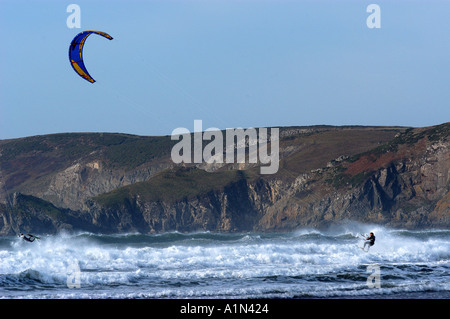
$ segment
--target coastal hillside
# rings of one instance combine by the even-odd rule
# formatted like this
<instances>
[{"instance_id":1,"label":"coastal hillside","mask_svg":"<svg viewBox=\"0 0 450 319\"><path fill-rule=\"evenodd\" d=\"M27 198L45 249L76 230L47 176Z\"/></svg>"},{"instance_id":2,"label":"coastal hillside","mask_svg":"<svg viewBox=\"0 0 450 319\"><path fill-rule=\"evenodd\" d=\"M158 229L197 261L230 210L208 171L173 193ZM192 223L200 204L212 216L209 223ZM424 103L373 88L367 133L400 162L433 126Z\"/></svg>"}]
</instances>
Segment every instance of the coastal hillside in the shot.
<instances>
[{"instance_id":1,"label":"coastal hillside","mask_svg":"<svg viewBox=\"0 0 450 319\"><path fill-rule=\"evenodd\" d=\"M133 232L156 233L171 231L187 232L204 230L226 232L253 231L288 231L303 227L326 227L331 224L350 220L413 229L450 227L449 173L450 169L449 136L450 123L421 128L392 127L334 126L286 127L279 129L279 168L276 174L260 175L261 163L231 164L173 164L170 151L177 141L172 141L170 136L148 137L114 133L71 133L47 135L0 141L0 234L13 234L19 231L24 232L54 233L60 230L80 230L105 233Z\"/></svg>"}]
</instances>

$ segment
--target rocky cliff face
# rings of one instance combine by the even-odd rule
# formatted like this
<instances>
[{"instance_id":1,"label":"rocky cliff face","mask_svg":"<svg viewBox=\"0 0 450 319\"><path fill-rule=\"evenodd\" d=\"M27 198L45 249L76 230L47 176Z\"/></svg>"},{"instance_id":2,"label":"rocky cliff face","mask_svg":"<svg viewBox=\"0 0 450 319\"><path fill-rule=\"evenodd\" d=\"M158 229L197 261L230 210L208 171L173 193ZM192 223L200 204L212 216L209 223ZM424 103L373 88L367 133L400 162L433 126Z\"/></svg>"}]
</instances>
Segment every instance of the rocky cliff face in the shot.
<instances>
[{"instance_id":1,"label":"rocky cliff face","mask_svg":"<svg viewBox=\"0 0 450 319\"><path fill-rule=\"evenodd\" d=\"M158 159L129 169L108 165L108 159L87 157L69 166L34 180L14 190L34 190L32 194L22 195L18 193L0 206L0 234L10 234L18 231L53 232L63 229L110 233L129 232L156 233L170 231L196 231L203 230L228 232L243 231L290 231L300 227L323 227L348 220L406 228L448 228L450 224L450 198L448 194L450 177L450 157L448 136L450 123L434 127L404 130L384 131L382 137L379 133L365 144L330 149L328 154L323 153L324 138L329 131L322 128L318 131L288 130L282 132L280 172L270 176L260 176L249 166L243 175L230 176L225 167L210 170L212 175L196 174L201 169L194 167L182 168L184 173L179 174L170 161ZM163 180L159 174L171 168L175 173ZM349 141L349 132L338 131ZM315 164L308 163L307 159L315 159ZM36 184L46 186L36 190ZM11 177L15 175L9 171L11 189ZM189 193L186 185L192 185ZM340 142L332 140L333 146ZM168 191L176 195L167 196ZM361 135L361 130L353 133Z\"/></svg>"},{"instance_id":2,"label":"rocky cliff face","mask_svg":"<svg viewBox=\"0 0 450 319\"><path fill-rule=\"evenodd\" d=\"M153 165L147 165L128 171L119 169L117 170L105 167L101 161L92 161L94 162L81 163L79 162L67 168L56 173L50 178L46 187L41 189L32 190L33 195L42 198L51 202L59 207L75 210L86 210L85 202L90 198L99 194L109 192L119 187L132 184L149 179L156 173L174 166L169 163L156 163Z\"/></svg>"},{"instance_id":3,"label":"rocky cliff face","mask_svg":"<svg viewBox=\"0 0 450 319\"><path fill-rule=\"evenodd\" d=\"M360 156L355 161L347 161L337 166L310 176L293 196L273 213L272 223L264 224L263 228L290 229L294 226L313 226L317 227L340 221L351 220L369 223L375 223L405 228L450 227L450 208L448 204L450 175L450 157L447 125L447 128L442 127L439 136L428 135L423 131L407 133L417 141L413 143L399 143L395 141L384 150L376 149ZM329 183L329 188L324 183Z\"/></svg>"},{"instance_id":4,"label":"rocky cliff face","mask_svg":"<svg viewBox=\"0 0 450 319\"><path fill-rule=\"evenodd\" d=\"M174 202L169 203L160 201L143 201L137 196L125 201L119 206L107 207L92 203L89 214L93 216L93 223L104 230L113 229L120 231L138 231L144 233L155 233L173 231L188 232L204 230L226 232L253 231L264 214L264 209L274 204L273 193L275 189L268 184L263 182L249 184L246 179L231 183L221 190L214 190L191 198L187 198Z\"/></svg>"}]
</instances>

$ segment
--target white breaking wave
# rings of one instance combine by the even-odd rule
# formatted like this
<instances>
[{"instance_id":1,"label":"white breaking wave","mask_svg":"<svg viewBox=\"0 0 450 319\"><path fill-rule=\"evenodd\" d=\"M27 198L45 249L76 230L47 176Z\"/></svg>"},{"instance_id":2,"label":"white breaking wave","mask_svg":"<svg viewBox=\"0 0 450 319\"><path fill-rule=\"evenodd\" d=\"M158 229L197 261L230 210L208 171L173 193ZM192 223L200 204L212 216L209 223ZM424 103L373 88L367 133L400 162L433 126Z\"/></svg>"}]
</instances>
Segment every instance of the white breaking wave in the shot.
<instances>
[{"instance_id":1,"label":"white breaking wave","mask_svg":"<svg viewBox=\"0 0 450 319\"><path fill-rule=\"evenodd\" d=\"M236 298L279 297L283 298L304 297L335 297L389 295L412 292L432 292L450 293L450 231L438 230L417 232L384 228L379 226L351 225L321 233L316 230L302 230L286 234L219 234L207 233L185 234L176 233L156 235L127 234L112 236L85 233L76 235L64 234L43 237L40 241L29 243L10 237L2 240L0 247L0 297L9 298L197 298L205 297ZM376 242L368 253L361 250L362 240L356 236L372 231L376 234ZM379 267L380 288L370 288L367 280L371 274L368 270L370 265ZM68 278L78 280L79 288L68 288Z\"/></svg>"}]
</instances>

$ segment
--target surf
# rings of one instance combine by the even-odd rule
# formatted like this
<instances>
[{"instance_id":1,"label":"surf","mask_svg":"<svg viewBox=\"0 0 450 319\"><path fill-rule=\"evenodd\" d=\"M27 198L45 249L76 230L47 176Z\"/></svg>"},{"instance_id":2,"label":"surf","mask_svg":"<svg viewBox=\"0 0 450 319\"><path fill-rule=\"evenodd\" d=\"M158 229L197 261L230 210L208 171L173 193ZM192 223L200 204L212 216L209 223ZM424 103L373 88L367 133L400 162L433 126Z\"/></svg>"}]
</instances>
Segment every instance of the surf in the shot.
<instances>
[{"instance_id":1,"label":"surf","mask_svg":"<svg viewBox=\"0 0 450 319\"><path fill-rule=\"evenodd\" d=\"M430 292L445 294L450 291L449 283L445 279L450 271L450 231L442 230L414 231L391 229L374 225L348 226L326 230L304 229L288 233L241 233L229 234L205 232L186 234L177 232L151 235L134 233L115 235L107 235L88 233L62 234L42 236L39 242L27 243L12 237L0 238L0 298L198 298L210 297L231 298L321 298L398 295L404 293L425 293ZM357 234L374 231L377 241L366 254L357 247L361 244ZM381 281L380 289L368 289L367 279L370 274L367 270L370 265L379 265ZM80 288L69 289L66 279L73 274L73 269L79 269Z\"/></svg>"}]
</instances>

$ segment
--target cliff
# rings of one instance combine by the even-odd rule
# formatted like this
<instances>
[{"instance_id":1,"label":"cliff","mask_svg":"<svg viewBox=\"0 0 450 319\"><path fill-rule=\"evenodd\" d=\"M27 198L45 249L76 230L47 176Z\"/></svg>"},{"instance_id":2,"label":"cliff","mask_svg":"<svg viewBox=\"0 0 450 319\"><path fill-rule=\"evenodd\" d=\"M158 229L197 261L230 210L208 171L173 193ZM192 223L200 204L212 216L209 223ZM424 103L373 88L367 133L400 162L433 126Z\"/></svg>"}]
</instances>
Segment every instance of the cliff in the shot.
<instances>
[{"instance_id":1,"label":"cliff","mask_svg":"<svg viewBox=\"0 0 450 319\"><path fill-rule=\"evenodd\" d=\"M450 159L448 135L450 123L423 128L381 127L335 127L325 126L280 128L280 170L274 175L260 175L258 164L236 165L209 165L205 164L175 165L170 161L170 150L174 142L168 137L144 137L120 134L61 134L0 141L0 163L3 203L0 207L0 234L11 234L19 231L40 232L56 232L62 229L109 233L128 232L156 233L170 231L195 231L204 230L230 232L241 231L289 231L301 227L322 227L349 220L406 228L446 228L450 227L449 184Z\"/></svg>"}]
</instances>

